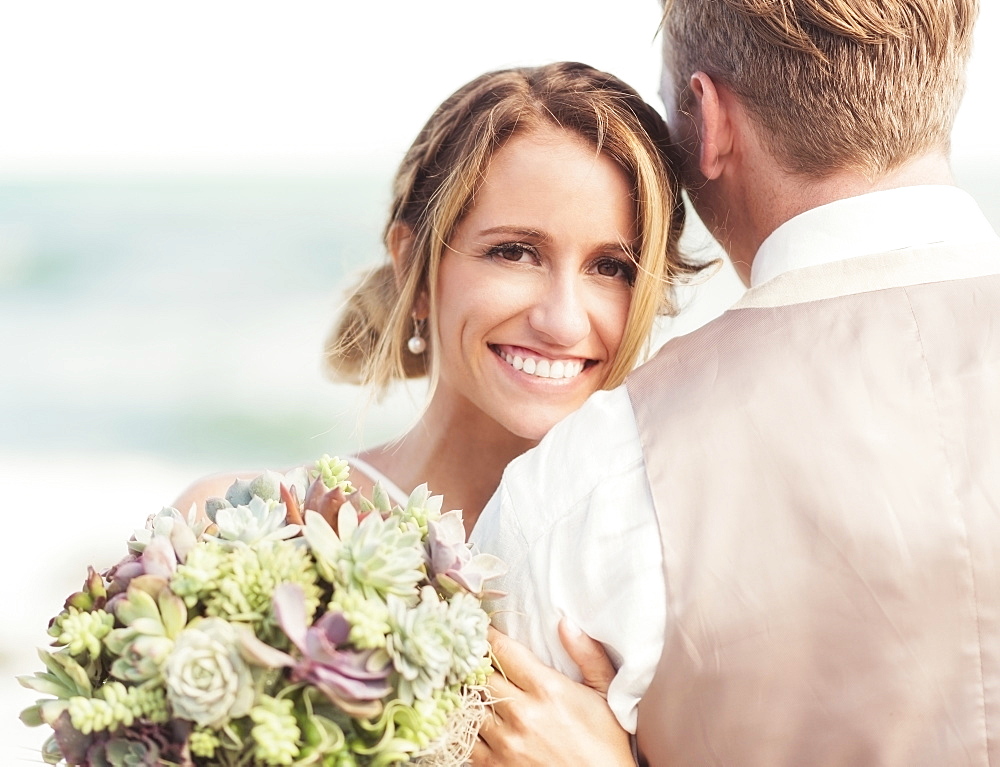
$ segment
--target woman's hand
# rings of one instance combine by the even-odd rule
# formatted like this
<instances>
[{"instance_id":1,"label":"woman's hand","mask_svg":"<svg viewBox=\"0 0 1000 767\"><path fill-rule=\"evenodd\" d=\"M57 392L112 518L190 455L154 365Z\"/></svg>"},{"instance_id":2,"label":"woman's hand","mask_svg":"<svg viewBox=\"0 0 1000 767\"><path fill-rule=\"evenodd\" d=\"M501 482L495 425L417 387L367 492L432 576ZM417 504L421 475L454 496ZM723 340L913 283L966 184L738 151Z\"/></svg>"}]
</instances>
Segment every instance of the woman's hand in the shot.
<instances>
[{"instance_id":1,"label":"woman's hand","mask_svg":"<svg viewBox=\"0 0 1000 767\"><path fill-rule=\"evenodd\" d=\"M615 671L600 644L585 635L564 619L559 626L560 637L570 656L580 667L585 683L581 685L543 664L526 647L491 628L490 640L499 670L491 678L491 689L497 701L482 728L472 755L474 767L494 767L506 765L521 767L546 767L596 765L603 767L634 766L628 732L622 729L606 702L606 692Z\"/></svg>"}]
</instances>

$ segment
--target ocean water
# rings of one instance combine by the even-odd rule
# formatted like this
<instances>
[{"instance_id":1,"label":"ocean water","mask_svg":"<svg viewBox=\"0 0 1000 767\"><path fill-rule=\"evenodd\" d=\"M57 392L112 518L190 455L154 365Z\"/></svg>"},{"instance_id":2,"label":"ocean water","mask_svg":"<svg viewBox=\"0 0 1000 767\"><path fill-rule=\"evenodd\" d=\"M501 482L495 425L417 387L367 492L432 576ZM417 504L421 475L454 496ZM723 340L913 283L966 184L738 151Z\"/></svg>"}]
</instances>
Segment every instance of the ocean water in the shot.
<instances>
[{"instance_id":1,"label":"ocean water","mask_svg":"<svg viewBox=\"0 0 1000 767\"><path fill-rule=\"evenodd\" d=\"M41 669L32 648L46 644L45 625L67 595L78 588L89 563L103 569L121 557L129 534L196 477L213 471L293 465L325 453L344 454L398 433L417 412L422 398L419 387L399 391L380 404L370 404L365 392L323 379L322 343L345 291L360 270L382 260L380 233L388 200L389 172L350 177L282 178L263 177L51 178L0 181L0 497L5 503L0 549L0 602L6 613L0 637L0 764L35 763L42 733L21 727L15 714L35 698L11 679ZM681 317L663 323L657 340L692 329L724 310L741 292L731 269L725 269L702 286L684 292ZM957 169L960 182L972 192L1000 231L1000 192L997 169L970 164ZM717 253L703 232L693 229L684 244L708 258Z\"/></svg>"},{"instance_id":2,"label":"ocean water","mask_svg":"<svg viewBox=\"0 0 1000 767\"><path fill-rule=\"evenodd\" d=\"M331 444L347 421L332 417L322 394L333 395L320 376L322 341L346 286L358 269L380 258L380 221L388 199L383 178L353 179L218 179L63 181L0 185L0 344L5 370L0 377L0 449L143 452L218 465L272 460Z\"/></svg>"}]
</instances>

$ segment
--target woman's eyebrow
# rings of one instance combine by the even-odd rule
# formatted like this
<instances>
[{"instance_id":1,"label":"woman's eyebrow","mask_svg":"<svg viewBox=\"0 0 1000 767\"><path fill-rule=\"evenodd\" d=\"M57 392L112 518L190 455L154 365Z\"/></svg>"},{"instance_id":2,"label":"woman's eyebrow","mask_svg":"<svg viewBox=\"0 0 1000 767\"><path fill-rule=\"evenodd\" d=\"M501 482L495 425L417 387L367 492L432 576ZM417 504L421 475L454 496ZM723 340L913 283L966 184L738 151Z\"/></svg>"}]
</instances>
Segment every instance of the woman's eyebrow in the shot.
<instances>
[{"instance_id":1,"label":"woman's eyebrow","mask_svg":"<svg viewBox=\"0 0 1000 767\"><path fill-rule=\"evenodd\" d=\"M547 235L539 230L527 227L522 227L511 225L500 225L502 226L491 227L477 232L480 235L505 234L544 240L548 239Z\"/></svg>"}]
</instances>

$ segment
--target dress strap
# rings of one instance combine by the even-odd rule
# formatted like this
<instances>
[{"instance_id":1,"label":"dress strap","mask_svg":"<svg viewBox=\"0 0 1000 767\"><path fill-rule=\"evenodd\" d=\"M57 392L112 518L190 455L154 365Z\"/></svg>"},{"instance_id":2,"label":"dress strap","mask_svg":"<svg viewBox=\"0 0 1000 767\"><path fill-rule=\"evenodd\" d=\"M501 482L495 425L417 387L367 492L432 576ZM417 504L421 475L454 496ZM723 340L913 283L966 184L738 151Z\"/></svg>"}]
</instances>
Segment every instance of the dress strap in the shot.
<instances>
[{"instance_id":1,"label":"dress strap","mask_svg":"<svg viewBox=\"0 0 1000 767\"><path fill-rule=\"evenodd\" d=\"M409 494L404 492L393 482L381 472L376 469L370 464L357 456L350 456L345 459L351 468L356 468L366 475L374 483L380 484L385 491L392 502L401 506L405 507L409 498Z\"/></svg>"}]
</instances>

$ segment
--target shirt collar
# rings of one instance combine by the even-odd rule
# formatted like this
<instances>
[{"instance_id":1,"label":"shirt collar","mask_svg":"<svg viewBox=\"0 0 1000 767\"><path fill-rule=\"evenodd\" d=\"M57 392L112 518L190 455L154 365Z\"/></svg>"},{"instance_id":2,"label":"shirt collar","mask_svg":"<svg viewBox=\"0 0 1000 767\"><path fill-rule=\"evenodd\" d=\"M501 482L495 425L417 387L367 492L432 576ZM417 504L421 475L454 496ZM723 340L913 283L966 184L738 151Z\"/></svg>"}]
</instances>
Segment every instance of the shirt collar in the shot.
<instances>
[{"instance_id":1,"label":"shirt collar","mask_svg":"<svg viewBox=\"0 0 1000 767\"><path fill-rule=\"evenodd\" d=\"M787 271L861 256L938 243L961 245L996 240L997 235L971 196L956 187L941 185L925 185L886 190L840 200L806 211L781 225L765 239L758 250L751 267L751 286L757 286Z\"/></svg>"}]
</instances>

